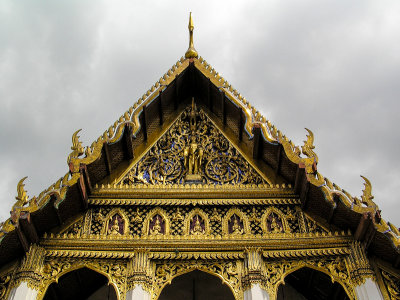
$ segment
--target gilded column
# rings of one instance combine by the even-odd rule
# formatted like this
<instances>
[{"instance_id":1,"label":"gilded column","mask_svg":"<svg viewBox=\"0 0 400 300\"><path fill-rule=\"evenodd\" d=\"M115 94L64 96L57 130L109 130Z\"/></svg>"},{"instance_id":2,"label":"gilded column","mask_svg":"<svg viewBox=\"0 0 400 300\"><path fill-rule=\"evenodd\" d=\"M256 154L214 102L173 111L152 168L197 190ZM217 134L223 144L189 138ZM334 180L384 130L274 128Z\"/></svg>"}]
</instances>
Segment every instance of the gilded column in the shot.
<instances>
[{"instance_id":1,"label":"gilded column","mask_svg":"<svg viewBox=\"0 0 400 300\"><path fill-rule=\"evenodd\" d=\"M14 287L10 293L8 300L30 300L36 299L39 289L40 284L42 277L41 273L42 271L45 255L45 251L42 247L32 244L28 252L22 262L15 275L13 285Z\"/></svg>"},{"instance_id":2,"label":"gilded column","mask_svg":"<svg viewBox=\"0 0 400 300\"><path fill-rule=\"evenodd\" d=\"M127 285L127 289L126 300L151 300L152 275L154 270L152 263L148 257L148 252L145 250L140 250L135 253L134 258L130 260L128 264Z\"/></svg>"},{"instance_id":3,"label":"gilded column","mask_svg":"<svg viewBox=\"0 0 400 300\"><path fill-rule=\"evenodd\" d=\"M351 246L351 252L347 259L348 269L349 267L350 278L353 284L355 293L358 300L375 300L384 299L380 290L376 282L376 277L371 267L367 258L363 247L361 243L354 241Z\"/></svg>"},{"instance_id":4,"label":"gilded column","mask_svg":"<svg viewBox=\"0 0 400 300\"><path fill-rule=\"evenodd\" d=\"M244 269L244 273L242 279L243 288L244 292L244 300L269 300L270 298L268 293L261 287L263 282L265 281L263 269L263 261L260 249L247 249L245 254Z\"/></svg>"}]
</instances>

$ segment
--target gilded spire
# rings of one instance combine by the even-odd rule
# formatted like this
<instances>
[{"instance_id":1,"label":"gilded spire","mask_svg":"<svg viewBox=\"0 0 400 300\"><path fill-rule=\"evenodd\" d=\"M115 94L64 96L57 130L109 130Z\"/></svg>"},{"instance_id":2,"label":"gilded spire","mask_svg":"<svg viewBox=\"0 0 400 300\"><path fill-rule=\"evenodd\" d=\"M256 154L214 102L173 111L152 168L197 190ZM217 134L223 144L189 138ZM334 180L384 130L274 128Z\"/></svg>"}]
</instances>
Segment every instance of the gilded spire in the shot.
<instances>
[{"instance_id":1,"label":"gilded spire","mask_svg":"<svg viewBox=\"0 0 400 300\"><path fill-rule=\"evenodd\" d=\"M198 54L195 48L194 49L193 37L193 33L194 27L192 17L190 11L188 30L189 28L189 47L185 54L185 57L188 58L198 58Z\"/></svg>"}]
</instances>

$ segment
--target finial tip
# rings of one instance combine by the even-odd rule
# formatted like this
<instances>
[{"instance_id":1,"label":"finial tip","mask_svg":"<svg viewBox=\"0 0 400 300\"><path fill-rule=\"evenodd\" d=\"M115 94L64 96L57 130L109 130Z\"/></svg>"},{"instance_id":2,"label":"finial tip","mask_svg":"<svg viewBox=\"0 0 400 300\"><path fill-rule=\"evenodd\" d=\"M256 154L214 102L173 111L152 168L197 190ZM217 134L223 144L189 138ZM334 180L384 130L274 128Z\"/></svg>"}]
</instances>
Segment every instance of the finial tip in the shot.
<instances>
[{"instance_id":1,"label":"finial tip","mask_svg":"<svg viewBox=\"0 0 400 300\"><path fill-rule=\"evenodd\" d=\"M195 48L194 49L193 36L193 32L194 28L192 16L192 14L190 11L189 20L188 28L189 30L189 47L185 54L185 58L198 58L198 54Z\"/></svg>"}]
</instances>

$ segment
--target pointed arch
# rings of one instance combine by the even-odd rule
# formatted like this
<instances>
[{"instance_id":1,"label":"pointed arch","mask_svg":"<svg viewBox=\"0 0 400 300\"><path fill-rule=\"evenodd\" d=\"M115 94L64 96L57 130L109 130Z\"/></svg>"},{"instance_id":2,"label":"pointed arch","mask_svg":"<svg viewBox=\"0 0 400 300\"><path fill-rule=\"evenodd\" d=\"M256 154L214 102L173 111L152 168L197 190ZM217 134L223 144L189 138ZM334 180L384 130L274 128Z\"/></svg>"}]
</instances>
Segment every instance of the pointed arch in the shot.
<instances>
[{"instance_id":1,"label":"pointed arch","mask_svg":"<svg viewBox=\"0 0 400 300\"><path fill-rule=\"evenodd\" d=\"M129 234L129 224L130 226L129 220L126 215L124 211L120 208L114 208L106 215L104 219L105 221L102 230L102 234L105 235L111 234L109 232L110 221L111 223L115 220L114 216L119 215L123 221L123 233L120 235L125 235ZM121 227L120 223L119 225L119 229Z\"/></svg>"},{"instance_id":2,"label":"pointed arch","mask_svg":"<svg viewBox=\"0 0 400 300\"><path fill-rule=\"evenodd\" d=\"M165 230L164 235L168 236L169 235L170 227L170 222L167 214L163 209L159 208L155 208L148 213L144 221L143 225L142 234L146 236L147 235L149 235L150 223L156 215L160 215L163 220L165 223Z\"/></svg>"},{"instance_id":3,"label":"pointed arch","mask_svg":"<svg viewBox=\"0 0 400 300\"><path fill-rule=\"evenodd\" d=\"M216 264L194 263L189 261L178 268L169 268L173 271L168 276L163 278L158 282L159 284L153 292L156 300L160 296L163 289L168 285L172 283L172 280L180 276L197 270L214 276L222 280L222 284L227 285L229 289L233 294L235 299L240 299L241 289L240 285L235 285L238 281L234 279L229 278L229 274L226 272L226 268L231 268L232 264L234 265L238 264L234 262L230 262L226 264L216 266Z\"/></svg>"},{"instance_id":4,"label":"pointed arch","mask_svg":"<svg viewBox=\"0 0 400 300\"><path fill-rule=\"evenodd\" d=\"M302 269L306 268L320 272L328 276L331 280L332 284L336 283L340 285L343 289L347 296L351 299L356 299L355 296L355 292L353 287L348 285L346 285L346 282L333 274L330 272L329 268L326 267L321 265L315 265L306 261L303 261L289 269L285 271L281 278L275 285L275 295L278 296L278 292L279 288L280 285L285 284L285 279L292 274Z\"/></svg>"},{"instance_id":5,"label":"pointed arch","mask_svg":"<svg viewBox=\"0 0 400 300\"><path fill-rule=\"evenodd\" d=\"M204 222L204 227L205 225L204 231L205 229L204 235L209 235L210 233L210 228L208 215L202 210L200 208L196 208L192 210L191 210L187 216L186 217L184 223L184 234L186 235L190 235L190 221L197 215L199 215L202 219Z\"/></svg>"},{"instance_id":6,"label":"pointed arch","mask_svg":"<svg viewBox=\"0 0 400 300\"><path fill-rule=\"evenodd\" d=\"M248 234L251 232L250 225L248 218L244 212L237 208L231 208L226 214L223 218L222 223L222 231L223 235L229 235L229 223L233 215L234 215L238 216L241 222L243 222L243 234Z\"/></svg>"},{"instance_id":7,"label":"pointed arch","mask_svg":"<svg viewBox=\"0 0 400 300\"><path fill-rule=\"evenodd\" d=\"M123 291L119 288L117 283L109 273L102 271L100 265L93 263L88 262L84 262L78 262L69 266L69 267L52 277L52 280L47 282L46 283L41 291L39 291L37 298L38 300L42 300L44 299L49 288L53 283L58 284L61 277L69 273L82 269L86 268L95 272L103 276L107 279L108 285L110 285L114 288L117 300L122 300L121 294Z\"/></svg>"}]
</instances>

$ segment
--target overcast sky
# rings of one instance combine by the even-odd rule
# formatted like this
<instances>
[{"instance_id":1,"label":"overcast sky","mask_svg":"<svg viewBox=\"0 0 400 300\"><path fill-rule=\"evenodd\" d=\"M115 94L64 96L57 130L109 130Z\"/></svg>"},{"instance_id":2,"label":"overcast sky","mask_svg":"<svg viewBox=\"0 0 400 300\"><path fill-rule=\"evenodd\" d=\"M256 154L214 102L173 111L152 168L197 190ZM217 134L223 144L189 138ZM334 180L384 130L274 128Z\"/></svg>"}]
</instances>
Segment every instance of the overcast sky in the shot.
<instances>
[{"instance_id":1,"label":"overcast sky","mask_svg":"<svg viewBox=\"0 0 400 300\"><path fill-rule=\"evenodd\" d=\"M81 140L87 146L105 131L184 54L188 45L188 12L193 11L195 46L198 52L243 95L284 133L300 146L306 135L305 126L314 132L320 172L353 195L360 196L363 188L362 174L372 182L376 202L383 211L384 218L398 226L400 222L400 131L397 124L400 92L400 1L319 1L194 1L21 1L1 0L0 5L0 174L0 221L6 219L15 200L17 181L27 175L26 188L31 197L38 194L67 172L66 160L70 150L72 133L82 127Z\"/></svg>"}]
</instances>

